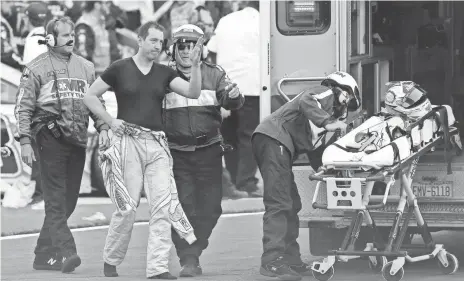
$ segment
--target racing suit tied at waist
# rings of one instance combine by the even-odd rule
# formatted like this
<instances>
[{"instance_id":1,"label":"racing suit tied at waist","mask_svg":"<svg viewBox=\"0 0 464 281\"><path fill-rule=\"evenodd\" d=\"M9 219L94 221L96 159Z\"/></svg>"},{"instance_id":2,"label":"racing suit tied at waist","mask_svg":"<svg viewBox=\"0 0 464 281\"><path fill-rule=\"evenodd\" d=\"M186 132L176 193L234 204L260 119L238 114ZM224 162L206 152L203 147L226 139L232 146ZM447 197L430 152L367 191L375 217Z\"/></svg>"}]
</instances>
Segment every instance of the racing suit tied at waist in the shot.
<instances>
[{"instance_id":1,"label":"racing suit tied at waist","mask_svg":"<svg viewBox=\"0 0 464 281\"><path fill-rule=\"evenodd\" d=\"M214 130L205 134L203 134L199 136L168 136L169 143L170 142L175 143L181 145L204 145L209 142L212 138L216 137L220 134L218 130Z\"/></svg>"},{"instance_id":2,"label":"racing suit tied at waist","mask_svg":"<svg viewBox=\"0 0 464 281\"><path fill-rule=\"evenodd\" d=\"M110 146L106 149L100 151L100 164L104 180L106 191L119 212L124 215L136 210L138 203L131 197L129 192L125 183L124 166L123 160L127 152L126 145L130 138L150 140L154 140L165 152L169 159L170 178L169 181L171 196L167 200L163 201L161 205L170 204L169 211L169 217L171 224L178 234L190 244L197 240L193 232L193 228L186 216L178 199L178 195L173 173L173 163L166 137L164 132L150 130L134 124L126 123L123 136L111 135Z\"/></svg>"}]
</instances>

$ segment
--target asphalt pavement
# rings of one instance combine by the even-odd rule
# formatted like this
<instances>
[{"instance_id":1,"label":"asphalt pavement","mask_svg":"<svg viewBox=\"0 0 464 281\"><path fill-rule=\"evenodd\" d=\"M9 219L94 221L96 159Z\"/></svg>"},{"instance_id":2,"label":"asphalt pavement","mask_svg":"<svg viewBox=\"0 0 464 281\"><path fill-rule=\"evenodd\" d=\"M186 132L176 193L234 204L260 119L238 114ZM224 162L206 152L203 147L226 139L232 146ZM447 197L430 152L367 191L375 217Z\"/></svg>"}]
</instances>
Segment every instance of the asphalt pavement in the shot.
<instances>
[{"instance_id":1,"label":"asphalt pavement","mask_svg":"<svg viewBox=\"0 0 464 281\"><path fill-rule=\"evenodd\" d=\"M102 198L83 197L79 198L77 207L68 221L69 228L76 228L103 225L107 225L115 208L110 199L106 197ZM1 221L1 236L6 236L15 234L19 234L39 232L43 223L45 214L43 209L34 209L30 206L16 209L0 207ZM228 199L222 200L222 208L224 214L250 212L257 212L264 211L264 206L261 198L243 198L245 199L235 200ZM137 210L136 221L148 221L149 217L148 205L145 198L142 198L139 206Z\"/></svg>"},{"instance_id":2,"label":"asphalt pavement","mask_svg":"<svg viewBox=\"0 0 464 281\"><path fill-rule=\"evenodd\" d=\"M222 280L226 281L263 280L277 280L259 275L260 256L262 249L261 239L262 233L262 212L252 214L232 214L221 217L211 239L209 248L205 252L201 259L204 275L193 278L181 278L180 280ZM52 272L36 271L32 269L33 249L37 238L36 234L12 237L2 237L1 244L1 280L23 280L27 281L62 280L109 280L103 276L102 249L107 231L106 225L87 229L74 230L75 239L78 246L78 251L84 263L71 274L63 274L59 272ZM132 239L126 258L122 265L118 267L120 277L111 280L123 281L134 280L146 280L145 273L146 257L147 227L146 223L138 223L133 232ZM460 268L455 275L442 275L435 260L405 265L405 275L403 280L418 281L464 280L464 269ZM333 281L370 281L383 280L380 274L372 273L365 260L354 260L347 263L336 265ZM464 260L464 253L463 232L441 232L434 235L437 241L445 244L459 259ZM301 229L299 240L303 255L303 260L310 262L321 257L314 257L309 254L308 235L308 229ZM178 275L180 269L173 249L171 257L171 270L174 275ZM312 277L306 277L302 280L316 280Z\"/></svg>"}]
</instances>

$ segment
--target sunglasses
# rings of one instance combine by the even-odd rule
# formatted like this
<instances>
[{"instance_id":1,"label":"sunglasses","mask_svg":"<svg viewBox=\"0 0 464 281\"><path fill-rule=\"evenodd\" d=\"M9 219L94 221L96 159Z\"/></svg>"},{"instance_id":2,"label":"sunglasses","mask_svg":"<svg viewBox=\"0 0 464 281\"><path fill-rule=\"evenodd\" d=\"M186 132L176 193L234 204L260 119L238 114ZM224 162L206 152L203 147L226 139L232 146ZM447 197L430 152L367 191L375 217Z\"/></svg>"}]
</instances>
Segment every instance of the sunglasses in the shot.
<instances>
[{"instance_id":1,"label":"sunglasses","mask_svg":"<svg viewBox=\"0 0 464 281\"><path fill-rule=\"evenodd\" d=\"M190 41L186 41L188 42L181 42L177 43L177 47L179 51L182 51L186 49L187 47L189 50L193 49L196 43L197 42Z\"/></svg>"}]
</instances>

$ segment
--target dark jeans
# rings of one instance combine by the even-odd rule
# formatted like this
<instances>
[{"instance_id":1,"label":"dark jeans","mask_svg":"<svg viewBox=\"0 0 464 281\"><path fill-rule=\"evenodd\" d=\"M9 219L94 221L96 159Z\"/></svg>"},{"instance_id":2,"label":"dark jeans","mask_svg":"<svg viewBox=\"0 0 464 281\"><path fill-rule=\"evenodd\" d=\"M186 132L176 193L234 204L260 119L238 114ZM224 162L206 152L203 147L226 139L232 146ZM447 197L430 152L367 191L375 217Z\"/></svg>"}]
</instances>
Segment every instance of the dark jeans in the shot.
<instances>
[{"instance_id":1,"label":"dark jeans","mask_svg":"<svg viewBox=\"0 0 464 281\"><path fill-rule=\"evenodd\" d=\"M244 105L238 110L232 110L230 116L224 120L221 130L225 143L232 145L236 150L225 155L226 168L230 173L232 181L236 186L238 190L252 192L257 190L258 179L256 178L257 164L252 154L251 137L259 122L259 97L251 96L246 96Z\"/></svg>"},{"instance_id":2,"label":"dark jeans","mask_svg":"<svg viewBox=\"0 0 464 281\"><path fill-rule=\"evenodd\" d=\"M73 212L76 206L79 195L80 186L85 162L85 148L80 147L70 144L63 140L54 138L47 128L44 127L37 135L37 147L39 154L43 194L45 205L45 218L37 243L35 251L35 255L58 253L66 257L77 252L75 242L72 234L67 224L67 220Z\"/></svg>"},{"instance_id":3,"label":"dark jeans","mask_svg":"<svg viewBox=\"0 0 464 281\"><path fill-rule=\"evenodd\" d=\"M284 256L292 263L296 263L301 262L300 248L297 239L299 235L299 222L298 213L301 209L301 200L294 180L294 176L292 170L292 161L290 152L281 144L276 140L262 134L256 134L252 140L253 148L253 152L256 159L263 178L264 186L264 193L263 200L265 208L265 212L263 218L263 252L261 260L262 264L266 264L280 256Z\"/></svg>"},{"instance_id":4,"label":"dark jeans","mask_svg":"<svg viewBox=\"0 0 464 281\"><path fill-rule=\"evenodd\" d=\"M173 170L180 201L185 212L194 229L197 241L190 245L185 241L174 231L172 231L172 239L175 247L182 266L187 262L199 262L199 258L203 250L207 248L208 244L208 240L222 213L221 201L222 197L222 151L219 142L210 146L191 152L171 150L174 164Z\"/></svg>"}]
</instances>

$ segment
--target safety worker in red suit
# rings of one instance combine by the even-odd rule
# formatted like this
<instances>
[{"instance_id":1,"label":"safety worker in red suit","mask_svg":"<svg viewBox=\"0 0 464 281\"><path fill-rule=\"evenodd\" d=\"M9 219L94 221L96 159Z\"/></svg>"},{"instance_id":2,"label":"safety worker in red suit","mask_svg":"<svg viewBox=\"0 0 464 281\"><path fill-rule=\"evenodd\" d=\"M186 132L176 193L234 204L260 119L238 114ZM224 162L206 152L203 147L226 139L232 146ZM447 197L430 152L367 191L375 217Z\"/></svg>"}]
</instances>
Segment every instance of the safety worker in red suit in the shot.
<instances>
[{"instance_id":1,"label":"safety worker in red suit","mask_svg":"<svg viewBox=\"0 0 464 281\"><path fill-rule=\"evenodd\" d=\"M263 199L265 210L263 218L263 251L260 271L261 275L277 277L282 280L301 280L302 276L311 275L310 267L301 260L299 245L297 241L299 234L299 222L298 213L301 209L301 202L292 170L292 163L300 155L306 153L313 169L317 170L322 164L321 158L324 145L320 146L319 133L325 130L331 132L340 130L343 135L347 125L343 120L347 117L348 111L356 111L360 106L359 91L357 83L347 72L336 72L329 75L321 84L326 87L326 91L316 94L309 90L304 91L263 120L255 130L252 137L252 144L253 152L263 178L264 188L264 195Z\"/></svg>"},{"instance_id":2,"label":"safety worker in red suit","mask_svg":"<svg viewBox=\"0 0 464 281\"><path fill-rule=\"evenodd\" d=\"M229 110L240 108L244 102L244 97L234 83L228 77L224 70L220 66L201 61L202 84L200 97L196 100L188 99L174 92L167 94L163 103L165 122L165 129L174 163L173 170L181 204L187 216L193 227L197 241L190 245L181 239L176 233L172 232L172 238L182 267L180 273L180 277L191 277L201 275L202 271L199 260L201 253L208 245L208 240L222 212L221 204L222 196L222 158L224 151L220 129L222 121L221 112L221 107ZM172 60L171 64L176 70L180 77L188 81L190 79L191 65L189 55L198 38L204 35L203 31L197 26L190 24L186 24L173 31L173 45L171 51Z\"/></svg>"},{"instance_id":3,"label":"safety worker in red suit","mask_svg":"<svg viewBox=\"0 0 464 281\"><path fill-rule=\"evenodd\" d=\"M33 161L38 161L45 204L45 219L36 245L33 268L37 270L61 270L64 274L74 271L81 263L74 238L67 223L77 204L85 162L88 139L89 115L94 121L94 127L99 133L100 142L108 141L108 137L100 133L110 128L105 122L89 111L82 99L95 79L95 73L93 64L72 52L74 45L74 23L67 17L61 17L50 21L45 28L47 34L43 43L47 45L48 51L41 54L26 65L20 80L16 101L15 112L21 149L21 158L26 165L31 166ZM32 142L37 149L38 155L33 151ZM104 103L103 99L98 100Z\"/></svg>"}]
</instances>

